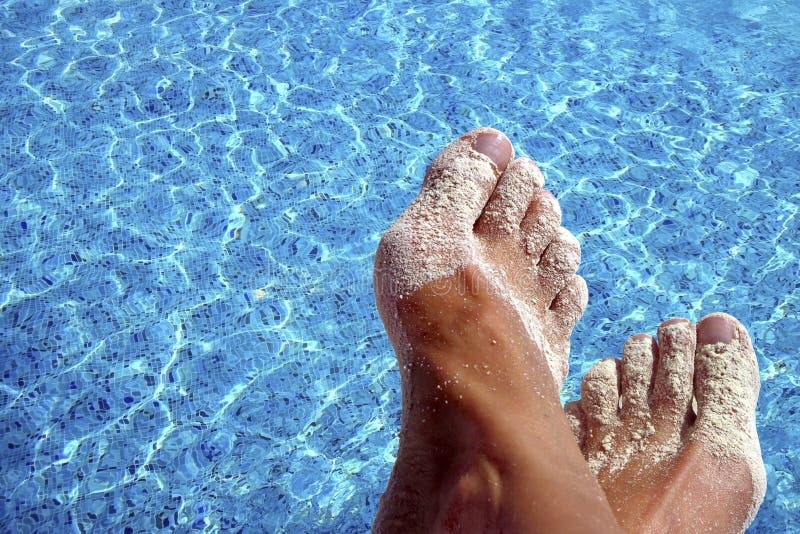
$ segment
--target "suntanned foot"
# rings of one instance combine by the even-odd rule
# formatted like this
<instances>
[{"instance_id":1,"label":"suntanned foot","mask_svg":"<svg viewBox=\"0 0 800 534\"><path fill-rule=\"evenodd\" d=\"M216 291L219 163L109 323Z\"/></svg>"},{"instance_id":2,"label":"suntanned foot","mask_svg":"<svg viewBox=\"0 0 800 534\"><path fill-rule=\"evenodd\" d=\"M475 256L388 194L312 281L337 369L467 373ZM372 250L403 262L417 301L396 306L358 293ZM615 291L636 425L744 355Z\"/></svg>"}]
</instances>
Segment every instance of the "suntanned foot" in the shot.
<instances>
[{"instance_id":1,"label":"suntanned foot","mask_svg":"<svg viewBox=\"0 0 800 534\"><path fill-rule=\"evenodd\" d=\"M757 363L750 339L745 328L732 316L716 313L705 317L695 326L685 319L673 319L663 322L658 331L658 342L644 333L631 337L624 347L622 360L604 359L589 371L582 382L580 401L568 404L566 410L586 458L604 490L619 523L626 531L640 533L698 532L731 533L742 532L751 522L764 497L766 480L755 423L755 411L760 385Z\"/></svg>"},{"instance_id":2,"label":"suntanned foot","mask_svg":"<svg viewBox=\"0 0 800 534\"><path fill-rule=\"evenodd\" d=\"M400 443L397 460L373 527L376 532L530 532L536 530L566 532L605 532L617 528L611 511L571 435L568 422L557 399L566 372L570 333L587 302L586 284L576 273L580 257L578 242L560 226L560 210L556 198L542 189L543 177L534 163L526 158L514 159L510 141L496 129L480 128L455 141L438 156L428 170L420 194L383 237L376 254L374 283L379 310L398 358L403 398Z\"/></svg>"}]
</instances>

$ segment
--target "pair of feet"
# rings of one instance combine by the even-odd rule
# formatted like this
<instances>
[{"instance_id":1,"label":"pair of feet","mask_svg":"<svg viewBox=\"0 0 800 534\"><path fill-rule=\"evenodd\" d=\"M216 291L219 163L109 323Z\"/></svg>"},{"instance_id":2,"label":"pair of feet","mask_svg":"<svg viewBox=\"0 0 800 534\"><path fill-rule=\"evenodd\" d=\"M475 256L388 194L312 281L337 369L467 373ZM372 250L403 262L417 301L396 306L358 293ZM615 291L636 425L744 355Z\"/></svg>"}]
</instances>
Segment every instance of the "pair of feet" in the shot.
<instances>
[{"instance_id":1,"label":"pair of feet","mask_svg":"<svg viewBox=\"0 0 800 534\"><path fill-rule=\"evenodd\" d=\"M561 226L561 211L554 196L542 188L544 180L535 163L525 158L514 159L512 144L498 131L482 127L453 142L432 162L419 195L382 238L376 257L375 286L378 308L398 358L402 384L402 419L398 457L374 525L375 532L616 532L740 532L750 523L765 493L765 477L754 420L760 381L754 353L746 329L729 315L711 314L694 325L683 319L669 319L659 327L657 340L643 333L629 339L620 359L604 359L585 375L580 400L562 409L558 395L568 370L569 336L587 303L586 283L576 274L581 252L577 240Z\"/></svg>"}]
</instances>

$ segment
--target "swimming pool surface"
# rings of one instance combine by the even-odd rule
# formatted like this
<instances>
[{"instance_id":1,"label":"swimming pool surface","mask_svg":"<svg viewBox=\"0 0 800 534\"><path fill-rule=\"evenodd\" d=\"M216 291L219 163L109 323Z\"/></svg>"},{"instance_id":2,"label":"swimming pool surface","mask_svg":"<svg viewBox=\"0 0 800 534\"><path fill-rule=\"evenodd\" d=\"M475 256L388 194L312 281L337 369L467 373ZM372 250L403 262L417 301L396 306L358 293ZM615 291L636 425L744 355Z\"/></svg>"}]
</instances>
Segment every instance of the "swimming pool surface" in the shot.
<instances>
[{"instance_id":1,"label":"swimming pool surface","mask_svg":"<svg viewBox=\"0 0 800 534\"><path fill-rule=\"evenodd\" d=\"M581 375L600 357L618 355L626 338L679 314L694 320L711 311L727 310L751 329L763 377L758 424L768 476L768 495L751 532L795 532L800 509L799 225L800 181L800 3L716 1L387 2L5 1L0 3L0 524L8 532L366 532L393 464L399 420L399 378L372 299L371 260L381 234L416 194L428 161L448 142L471 128L487 124L506 131L520 152L538 161L564 210L564 224L580 238L591 304L573 335L571 373L563 398L575 398Z\"/></svg>"}]
</instances>

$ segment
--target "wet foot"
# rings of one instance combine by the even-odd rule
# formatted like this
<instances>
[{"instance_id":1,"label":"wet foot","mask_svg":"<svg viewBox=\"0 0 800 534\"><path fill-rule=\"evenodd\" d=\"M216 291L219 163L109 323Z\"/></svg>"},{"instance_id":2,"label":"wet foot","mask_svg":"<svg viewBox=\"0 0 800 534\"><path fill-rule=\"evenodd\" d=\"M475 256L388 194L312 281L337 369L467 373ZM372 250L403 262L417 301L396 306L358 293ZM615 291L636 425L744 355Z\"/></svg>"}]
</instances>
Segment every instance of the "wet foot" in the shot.
<instances>
[{"instance_id":1,"label":"wet foot","mask_svg":"<svg viewBox=\"0 0 800 534\"><path fill-rule=\"evenodd\" d=\"M589 371L582 382L580 401L568 404L566 410L586 459L602 486L619 523L626 531L639 533L698 532L734 533L743 531L751 522L764 496L766 486L764 469L755 424L755 411L760 385L757 363L750 339L744 327L732 317L718 313L704 317L695 327L685 319L671 319L660 325L657 341L645 334L634 335L624 346L622 360L608 359L601 361Z\"/></svg>"},{"instance_id":2,"label":"wet foot","mask_svg":"<svg viewBox=\"0 0 800 534\"><path fill-rule=\"evenodd\" d=\"M576 239L560 226L560 209L554 197L542 189L543 177L534 163L526 158L514 159L510 141L498 131L484 128L469 133L448 146L429 167L420 194L383 237L376 255L374 283L379 310L396 353L402 381L402 419L398 457L374 525L375 532L530 531L534 526L549 531L601 532L616 528L610 509L576 445L557 398L566 373L570 333L587 303L586 283L575 274L581 257Z\"/></svg>"}]
</instances>

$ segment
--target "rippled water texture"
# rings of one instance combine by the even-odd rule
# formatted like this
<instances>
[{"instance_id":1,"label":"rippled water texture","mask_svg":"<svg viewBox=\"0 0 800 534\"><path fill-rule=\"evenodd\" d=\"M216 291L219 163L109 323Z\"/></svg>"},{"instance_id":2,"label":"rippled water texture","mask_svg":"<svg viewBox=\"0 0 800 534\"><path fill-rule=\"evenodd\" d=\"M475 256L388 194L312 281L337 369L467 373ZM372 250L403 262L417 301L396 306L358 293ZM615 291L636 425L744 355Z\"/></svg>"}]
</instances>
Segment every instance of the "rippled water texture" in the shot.
<instances>
[{"instance_id":1,"label":"rippled water texture","mask_svg":"<svg viewBox=\"0 0 800 534\"><path fill-rule=\"evenodd\" d=\"M580 377L598 357L618 355L625 338L678 314L695 320L707 312L725 309L751 328L763 376L758 422L769 479L768 497L751 532L789 532L800 508L798 270L800 11L796 2L606 2L373 2L115 2L8 1L0 2L0 373L0 523L13 532L114 531L365 532L394 461L399 420L399 385L394 359L374 307L371 283L372 256L381 234L417 192L426 165L441 147L468 129L487 124L505 130L521 152L539 161L565 212L565 223L582 241L591 305L573 337L575 352L564 398L575 397Z\"/></svg>"}]
</instances>

